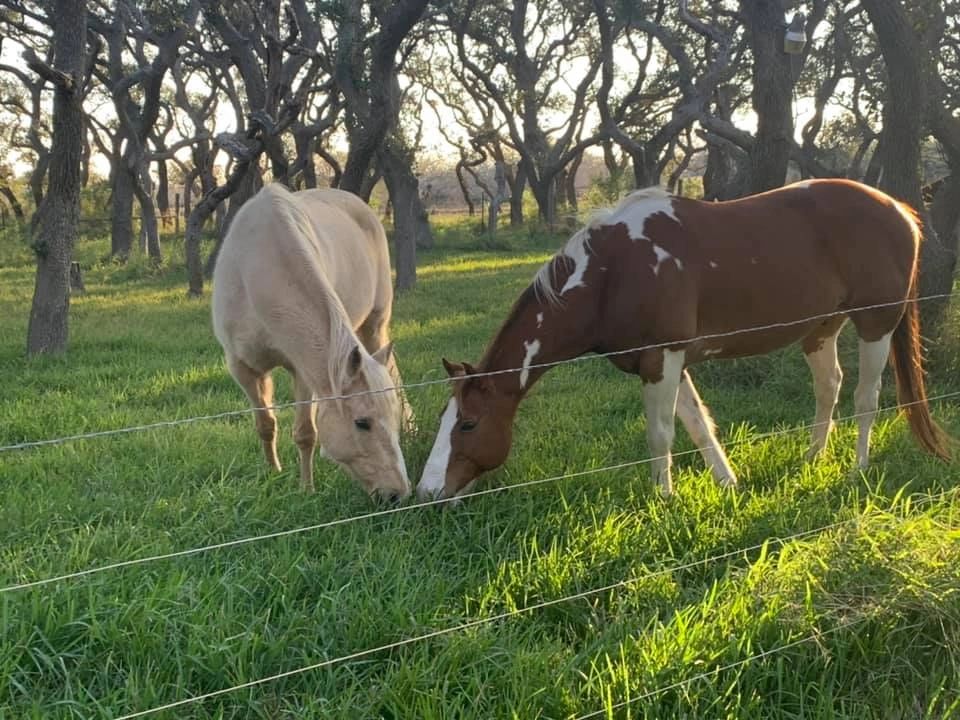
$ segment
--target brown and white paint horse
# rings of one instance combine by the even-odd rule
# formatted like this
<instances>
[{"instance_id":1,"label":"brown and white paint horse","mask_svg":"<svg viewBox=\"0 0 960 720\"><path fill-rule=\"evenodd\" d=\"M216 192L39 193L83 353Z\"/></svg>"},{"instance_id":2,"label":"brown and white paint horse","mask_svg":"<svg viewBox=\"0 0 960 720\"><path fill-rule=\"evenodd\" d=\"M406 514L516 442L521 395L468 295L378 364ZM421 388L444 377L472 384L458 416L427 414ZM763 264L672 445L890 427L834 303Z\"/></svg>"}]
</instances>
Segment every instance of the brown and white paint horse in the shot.
<instances>
[{"instance_id":1,"label":"brown and white paint horse","mask_svg":"<svg viewBox=\"0 0 960 720\"><path fill-rule=\"evenodd\" d=\"M319 432L322 453L338 462L368 491L392 500L409 496L410 486L399 442L403 398L389 389L401 383L388 338L393 296L386 235L375 213L355 195L338 190L308 190L292 193L279 184L267 185L236 214L223 244L214 273L212 307L214 331L225 352L228 368L255 408L256 425L268 463L279 471L273 403L272 370L280 365L292 374L297 405L293 437L299 449L301 484L306 491L313 491L313 458ZM311 403L315 397L370 393L344 399Z\"/></svg>"},{"instance_id":2,"label":"brown and white paint horse","mask_svg":"<svg viewBox=\"0 0 960 720\"><path fill-rule=\"evenodd\" d=\"M947 439L929 414L922 370L916 298L920 230L913 210L872 188L847 180L820 180L801 183L735 201L712 203L671 196L658 189L639 190L577 232L522 294L478 365L443 361L449 375L456 380L418 489L420 498L449 497L467 492L477 476L504 463L511 445L513 420L519 403L547 368L537 366L574 358L589 352L610 353L658 343L665 346L609 357L622 371L641 376L653 475L665 496L672 493L670 454L677 414L720 485L734 486L737 480L686 367L702 361L760 355L799 341L813 375L816 409L810 456L816 455L827 443L842 375L837 356L837 336L848 316L859 335L859 376L854 398L859 427L857 464L867 466L871 428L876 416L882 371L892 351L899 396L917 442L931 453L947 459ZM750 332L735 331L784 323L789 325ZM519 367L521 372L481 375ZM805 319L840 312L829 318Z\"/></svg>"}]
</instances>

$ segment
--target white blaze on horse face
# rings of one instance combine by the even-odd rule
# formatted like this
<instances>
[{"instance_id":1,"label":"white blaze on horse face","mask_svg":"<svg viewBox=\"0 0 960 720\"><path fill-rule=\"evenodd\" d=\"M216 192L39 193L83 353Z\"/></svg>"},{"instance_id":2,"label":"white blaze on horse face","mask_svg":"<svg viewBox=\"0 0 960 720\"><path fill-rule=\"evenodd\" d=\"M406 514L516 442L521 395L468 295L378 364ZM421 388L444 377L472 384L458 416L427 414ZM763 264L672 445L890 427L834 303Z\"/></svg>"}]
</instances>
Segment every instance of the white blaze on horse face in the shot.
<instances>
[{"instance_id":1,"label":"white blaze on horse face","mask_svg":"<svg viewBox=\"0 0 960 720\"><path fill-rule=\"evenodd\" d=\"M539 351L542 343L537 339L531 342L524 341L524 345L526 353L523 361L522 370L520 376L520 384L521 388L525 388L529 377L529 370L533 359Z\"/></svg>"},{"instance_id":2,"label":"white blaze on horse face","mask_svg":"<svg viewBox=\"0 0 960 720\"><path fill-rule=\"evenodd\" d=\"M710 268L715 269L719 266L718 265L715 261L709 261L709 264Z\"/></svg>"},{"instance_id":3,"label":"white blaze on horse face","mask_svg":"<svg viewBox=\"0 0 960 720\"><path fill-rule=\"evenodd\" d=\"M456 422L458 411L458 404L456 399L451 397L441 418L440 427L417 489L417 496L422 501L429 500L437 497L443 492L451 451L451 436Z\"/></svg>"},{"instance_id":4,"label":"white blaze on horse face","mask_svg":"<svg viewBox=\"0 0 960 720\"><path fill-rule=\"evenodd\" d=\"M543 323L544 315L541 311L539 314L538 312L536 316L537 324L537 329L541 328Z\"/></svg>"}]
</instances>

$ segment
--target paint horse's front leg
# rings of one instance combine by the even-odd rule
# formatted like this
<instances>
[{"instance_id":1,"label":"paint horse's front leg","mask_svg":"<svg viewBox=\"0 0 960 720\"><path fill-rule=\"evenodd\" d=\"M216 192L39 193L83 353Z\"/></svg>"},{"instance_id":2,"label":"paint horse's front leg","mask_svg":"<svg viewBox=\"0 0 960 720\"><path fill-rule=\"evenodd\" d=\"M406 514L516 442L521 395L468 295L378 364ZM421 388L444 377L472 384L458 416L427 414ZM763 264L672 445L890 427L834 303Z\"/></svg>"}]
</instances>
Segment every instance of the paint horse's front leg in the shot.
<instances>
[{"instance_id":1,"label":"paint horse's front leg","mask_svg":"<svg viewBox=\"0 0 960 720\"><path fill-rule=\"evenodd\" d=\"M693 384L688 371L683 371L677 402L677 412L688 434L695 444L717 483L722 487L736 487L737 479L723 448L716 436L714 423L708 409L702 401Z\"/></svg>"},{"instance_id":2,"label":"paint horse's front leg","mask_svg":"<svg viewBox=\"0 0 960 720\"><path fill-rule=\"evenodd\" d=\"M672 495L673 491L671 475L671 450L675 433L675 420L678 391L683 371L684 351L663 350L662 378L655 382L646 382L644 386L644 400L647 422L648 449L651 454L651 473L654 480L659 485L661 494L665 497Z\"/></svg>"}]
</instances>

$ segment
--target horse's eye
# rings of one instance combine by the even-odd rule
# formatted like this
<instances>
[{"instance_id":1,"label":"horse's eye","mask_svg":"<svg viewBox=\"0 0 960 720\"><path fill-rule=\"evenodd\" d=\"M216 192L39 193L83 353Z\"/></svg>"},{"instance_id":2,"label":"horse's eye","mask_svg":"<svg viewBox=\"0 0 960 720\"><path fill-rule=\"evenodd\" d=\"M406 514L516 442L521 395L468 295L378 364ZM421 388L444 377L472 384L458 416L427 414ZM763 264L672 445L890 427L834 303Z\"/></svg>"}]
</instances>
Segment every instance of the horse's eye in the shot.
<instances>
[{"instance_id":1,"label":"horse's eye","mask_svg":"<svg viewBox=\"0 0 960 720\"><path fill-rule=\"evenodd\" d=\"M354 421L356 427L361 430L365 431L369 431L371 428L371 423L369 418L359 418Z\"/></svg>"},{"instance_id":2,"label":"horse's eye","mask_svg":"<svg viewBox=\"0 0 960 720\"><path fill-rule=\"evenodd\" d=\"M462 421L458 429L462 432L470 432L476 428L477 422L472 420Z\"/></svg>"}]
</instances>

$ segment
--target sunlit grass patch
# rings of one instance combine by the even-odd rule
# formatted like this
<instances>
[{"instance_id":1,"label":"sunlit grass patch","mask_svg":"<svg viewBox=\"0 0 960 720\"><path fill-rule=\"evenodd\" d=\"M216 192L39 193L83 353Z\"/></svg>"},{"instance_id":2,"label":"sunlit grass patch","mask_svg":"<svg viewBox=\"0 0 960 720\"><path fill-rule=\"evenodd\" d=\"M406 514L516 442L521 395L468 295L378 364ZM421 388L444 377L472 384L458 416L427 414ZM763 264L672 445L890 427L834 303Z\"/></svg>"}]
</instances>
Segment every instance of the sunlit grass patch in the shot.
<instances>
[{"instance_id":1,"label":"sunlit grass patch","mask_svg":"<svg viewBox=\"0 0 960 720\"><path fill-rule=\"evenodd\" d=\"M856 424L840 423L823 457L804 463L814 405L808 370L796 348L766 358L708 363L692 371L742 481L737 493L717 488L685 433L677 432L676 497L664 502L650 482L647 464L605 471L603 467L647 458L640 382L599 359L554 369L534 388L518 414L512 457L480 487L504 489L444 510L422 508L166 559L0 594L0 718L114 717L480 620L505 617L158 714L170 718L574 718L590 713L621 718L946 718L960 713L960 569L956 468L927 457L911 441L904 418L885 412L874 430L872 468L853 472ZM317 459L315 496L299 492L291 410L280 410L281 474L266 468L250 414L0 454L0 587L188 549L316 526L375 510L364 493L330 462ZM208 299L188 300L176 245L165 243L168 263L159 269L137 259L125 267L104 261L106 240L84 241L80 249L88 293L73 298L70 352L64 357L26 360L23 350L33 273L28 250L0 241L0 367L7 384L0 410L0 445L244 409L248 402L226 371L210 326ZM422 254L418 286L396 300L393 334L403 378L410 383L445 379L440 358L476 360L535 270L564 241L564 234L504 228L500 249L491 249L471 228L449 221L438 232L438 248ZM449 389L442 383L408 390L420 427L402 443L412 479L420 475ZM956 391L959 344L951 329L930 353L930 395ZM855 341L845 332L841 346L846 375L838 415L850 415L856 375ZM935 402L933 414L955 433L960 429L957 403ZM278 371L277 401L291 400L289 381ZM880 405L894 404L893 378L888 374ZM590 469L601 472L532 485L527 483Z\"/></svg>"}]
</instances>

